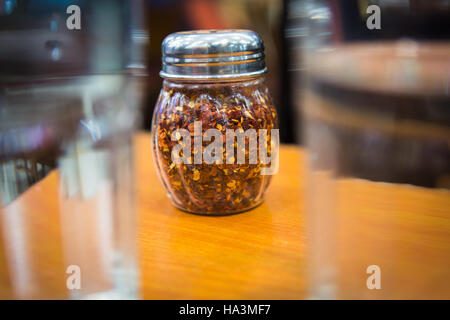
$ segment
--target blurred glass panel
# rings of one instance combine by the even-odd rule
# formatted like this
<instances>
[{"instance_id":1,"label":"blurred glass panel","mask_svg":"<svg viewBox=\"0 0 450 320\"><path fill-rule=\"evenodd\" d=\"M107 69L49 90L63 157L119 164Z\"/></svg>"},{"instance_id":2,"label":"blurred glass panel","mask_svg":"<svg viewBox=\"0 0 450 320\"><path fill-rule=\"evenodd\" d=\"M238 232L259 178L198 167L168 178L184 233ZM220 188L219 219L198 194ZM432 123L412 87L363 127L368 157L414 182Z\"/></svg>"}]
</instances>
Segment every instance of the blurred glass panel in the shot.
<instances>
[{"instance_id":1,"label":"blurred glass panel","mask_svg":"<svg viewBox=\"0 0 450 320\"><path fill-rule=\"evenodd\" d=\"M307 203L310 256L311 297L330 298L449 298L450 232L450 99L449 94L450 64L450 3L446 1L296 1L291 8L297 8L299 28L291 28L302 53L299 64L304 86L299 94L298 103L303 120L304 143L308 153L308 190ZM381 287L377 288L376 275L369 279L375 269L380 271Z\"/></svg>"}]
</instances>

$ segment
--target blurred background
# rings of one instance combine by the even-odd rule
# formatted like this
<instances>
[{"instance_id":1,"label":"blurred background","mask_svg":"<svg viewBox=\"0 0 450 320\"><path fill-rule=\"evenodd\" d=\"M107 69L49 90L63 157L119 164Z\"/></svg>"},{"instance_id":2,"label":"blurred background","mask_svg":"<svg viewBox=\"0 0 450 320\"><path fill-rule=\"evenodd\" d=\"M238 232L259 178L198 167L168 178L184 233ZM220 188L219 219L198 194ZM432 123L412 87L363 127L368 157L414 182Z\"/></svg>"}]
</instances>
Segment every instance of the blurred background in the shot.
<instances>
[{"instance_id":1,"label":"blurred background","mask_svg":"<svg viewBox=\"0 0 450 320\"><path fill-rule=\"evenodd\" d=\"M294 110L300 102L299 95L294 91L301 88L301 72L303 67L301 53L303 41L306 35L305 22L307 18L307 8L313 2L304 0L142 0L140 5L143 10L134 13L133 23L138 25L144 20L146 25L140 27L144 34L134 34L135 38L146 38L144 56L136 58L147 65L148 82L146 86L142 126L149 131L152 113L162 82L158 74L161 67L161 43L168 34L178 31L200 29L250 29L256 31L264 39L266 54L266 63L269 70L267 82L279 115L281 141L287 143L301 143L301 115ZM448 39L450 32L448 1L392 0L351 0L349 1L328 1L330 7L324 7L322 14L328 15L328 22L333 21L334 39L347 42L387 40L401 37L432 40ZM27 1L3 0L0 6L0 28L5 30L14 24L19 26L15 36L21 38L20 45L35 46L39 37L46 38L47 34L34 35L24 30L37 27L36 20L41 25L52 24L48 32L54 32L65 22L65 15L48 13L61 10L69 4L87 5L85 1L71 1L31 0ZM88 50L87 35L67 38L67 32L62 34L65 50L59 63L47 61L37 55L47 55L47 52L35 52L32 58L17 59L17 63L11 63L11 55L23 49L17 44L11 48L0 51L7 58L2 66L3 74L9 70L22 71L30 74L44 70L48 73L56 72L63 64L65 71L85 72L87 55L81 55L76 53ZM364 23L367 17L366 8L372 4L380 5L383 11L383 30L369 30ZM107 61L114 61L113 53L105 49L101 52L103 64L96 67L102 69ZM25 15L31 12L36 15L49 16L43 19L25 20ZM53 50L56 56L59 52L58 47L54 48L56 41L45 43L46 50ZM110 37L113 33L112 29L107 33L103 30L102 38ZM136 55L139 50L134 48L134 52L120 53L124 55ZM317 8L325 1L318 0L316 4ZM106 6L99 1L97 7ZM41 59L38 67L35 59ZM16 19L22 11L22 18ZM35 39L30 44L28 39Z\"/></svg>"},{"instance_id":2,"label":"blurred background","mask_svg":"<svg viewBox=\"0 0 450 320\"><path fill-rule=\"evenodd\" d=\"M285 143L302 143L301 114L296 111L300 105L301 73L303 67L301 55L303 41L306 36L306 21L309 13L307 9L315 3L317 13L328 15L328 23L334 17L334 37L346 42L387 40L402 37L411 37L415 39L441 40L450 38L449 1L393 0L388 1L376 0L323 1L289 0L147 0L150 10L147 14L149 25L150 41L148 55L148 68L149 80L148 95L144 115L145 128L149 129L151 116L162 81L158 75L161 65L161 43L165 36L173 32L197 29L250 29L255 31L264 39L266 54L266 61L269 71L266 80L279 116L281 141ZM383 30L369 30L364 23L367 17L366 8L372 4L380 5L383 12Z\"/></svg>"},{"instance_id":3,"label":"blurred background","mask_svg":"<svg viewBox=\"0 0 450 320\"><path fill-rule=\"evenodd\" d=\"M279 115L280 123L280 137L282 141L291 143L295 141L293 117L294 113L291 103L289 81L287 74L288 67L287 62L287 46L284 35L287 3L280 0L246 0L242 1L236 0L167 0L149 0L150 10L148 18L150 29L150 40L148 65L150 85L149 90L148 105L144 114L146 128L149 128L152 110L160 90L162 81L158 75L161 65L161 43L168 34L179 31L199 29L249 29L257 32L262 38L265 44L266 64L269 70L266 80Z\"/></svg>"}]
</instances>

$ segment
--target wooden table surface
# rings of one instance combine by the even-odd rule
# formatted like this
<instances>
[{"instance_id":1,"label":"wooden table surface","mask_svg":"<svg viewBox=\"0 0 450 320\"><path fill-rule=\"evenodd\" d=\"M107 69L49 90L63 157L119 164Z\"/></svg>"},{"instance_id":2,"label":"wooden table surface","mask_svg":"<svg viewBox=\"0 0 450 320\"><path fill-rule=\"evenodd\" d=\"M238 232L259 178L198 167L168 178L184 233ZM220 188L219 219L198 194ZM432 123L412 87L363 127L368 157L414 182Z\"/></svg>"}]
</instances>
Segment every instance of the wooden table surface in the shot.
<instances>
[{"instance_id":1,"label":"wooden table surface","mask_svg":"<svg viewBox=\"0 0 450 320\"><path fill-rule=\"evenodd\" d=\"M266 201L256 209L237 215L218 217L197 216L179 211L170 204L158 180L153 164L149 134L141 133L136 136L135 157L137 200L139 254L141 293L145 299L301 299L306 297L304 210L304 154L300 147L281 145L279 173L274 177L266 195ZM0 229L2 242L0 248L0 298L30 297L35 298L65 298L65 283L59 279L65 279L62 254L57 202L47 190L58 190L58 172L53 172L10 204L7 212L1 212ZM413 191L415 198L424 203L417 207L407 203L409 219L403 220L406 224L398 227L400 242L396 243L395 255L411 251L410 244L403 241L421 222L410 216L425 210L434 218L437 214L441 220L423 219L429 229L435 231L430 241L441 240L437 248L442 253L439 262L443 264L434 276L449 275L450 257L449 194L442 190L438 195ZM401 199L408 199L407 190L390 185L378 184L357 180L343 182L342 193L344 197L355 198L354 203L350 208L342 208L350 214L371 202L371 210L381 205L386 220L386 207L397 195ZM370 216L356 220L362 224L346 230L347 241L354 242L370 229L367 223L378 225L380 221L370 221ZM450 296L446 285L450 283L450 278L441 280L437 289L437 297ZM381 198L388 193L388 199L380 204L371 198L356 195L365 188L369 195L374 193ZM351 270L358 274L353 278L364 283L367 276L364 270ZM14 256L15 261L7 261L12 250L20 250L24 254ZM10 233L6 225L20 225L20 232ZM394 202L398 207L392 208L400 213L405 206L401 201ZM432 291L422 291L411 296L417 297ZM396 291L389 291L389 285L386 290L396 296ZM11 278L15 281L14 290L11 285ZM434 263L435 256L431 255L429 259ZM398 268L408 266L395 264ZM17 248L11 246L12 241ZM430 210L435 205L436 210Z\"/></svg>"},{"instance_id":2,"label":"wooden table surface","mask_svg":"<svg viewBox=\"0 0 450 320\"><path fill-rule=\"evenodd\" d=\"M266 202L254 210L236 215L221 217L208 217L189 214L182 212L171 205L157 177L153 164L149 134L143 133L136 136L135 158L138 225L139 258L141 270L141 291L143 298L153 299L204 298L304 298L305 285L302 273L303 261L302 184L300 179L302 172L300 165L303 155L297 146L281 146L280 172L274 179L267 193ZM58 206L53 190L58 190L58 175L53 172L14 201L3 214L3 224L11 225L13 218L26 225L20 231L26 232L24 243L16 241L27 254L14 263L20 273L20 263L28 263L27 279L17 280L14 271L7 273L5 251L14 250L8 247L10 241L5 241L0 248L0 298L13 298L10 278L22 283L16 284L22 292L20 297L44 298L65 296L65 284L60 280L65 278L61 250ZM3 240L11 237L3 227Z\"/></svg>"}]
</instances>

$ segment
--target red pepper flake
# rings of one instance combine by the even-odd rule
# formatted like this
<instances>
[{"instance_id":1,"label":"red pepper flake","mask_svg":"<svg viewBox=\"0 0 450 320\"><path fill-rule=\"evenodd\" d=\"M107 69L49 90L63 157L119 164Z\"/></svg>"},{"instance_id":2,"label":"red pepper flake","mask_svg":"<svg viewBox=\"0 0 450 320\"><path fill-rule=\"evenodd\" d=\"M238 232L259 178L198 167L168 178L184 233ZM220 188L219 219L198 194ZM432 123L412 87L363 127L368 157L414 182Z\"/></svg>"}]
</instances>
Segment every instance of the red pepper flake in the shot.
<instances>
[{"instance_id":1,"label":"red pepper flake","mask_svg":"<svg viewBox=\"0 0 450 320\"><path fill-rule=\"evenodd\" d=\"M175 206L186 211L203 214L217 215L234 213L246 210L256 206L262 202L263 195L272 177L260 174L263 163L249 164L247 151L245 164L235 164L235 157L224 154L222 163L203 164L194 164L194 155L202 151L194 149L194 121L202 121L202 136L209 128L215 128L221 131L223 136L223 151L226 147L226 130L265 129L269 131L278 127L276 113L263 80L261 78L245 82L204 84L193 84L164 81L162 92L156 106L153 127L153 145L154 155L163 183ZM172 148L180 141L171 141L171 133L177 129L185 129L190 132L192 153L189 163L174 164L171 155ZM202 150L211 142L202 140ZM270 140L267 141L267 151L271 150ZM180 133L175 133L175 139L181 139ZM227 164L227 159L232 160L232 164ZM246 150L248 150L248 141L246 141Z\"/></svg>"}]
</instances>

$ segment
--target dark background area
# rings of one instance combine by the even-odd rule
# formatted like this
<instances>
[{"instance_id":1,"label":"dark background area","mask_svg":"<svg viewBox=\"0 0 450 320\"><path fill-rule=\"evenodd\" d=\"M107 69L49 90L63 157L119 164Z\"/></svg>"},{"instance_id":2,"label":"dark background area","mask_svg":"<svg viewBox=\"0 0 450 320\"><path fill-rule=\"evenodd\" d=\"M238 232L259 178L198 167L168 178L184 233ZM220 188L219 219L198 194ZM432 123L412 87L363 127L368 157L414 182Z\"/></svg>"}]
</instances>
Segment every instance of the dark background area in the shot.
<instances>
[{"instance_id":1,"label":"dark background area","mask_svg":"<svg viewBox=\"0 0 450 320\"><path fill-rule=\"evenodd\" d=\"M287 74L286 43L284 39L284 26L286 19L286 3L280 0L150 0L150 9L148 17L150 32L150 42L148 54L148 67L149 77L148 96L144 113L144 125L146 129L150 129L151 118L154 106L161 87L162 79L158 76L161 66L161 43L166 36L173 32L198 29L249 29L257 32L262 38L265 44L266 64L269 70L266 76L266 81L279 115L280 127L280 137L283 142L290 143L294 142L293 108L290 104L289 86Z\"/></svg>"},{"instance_id":2,"label":"dark background area","mask_svg":"<svg viewBox=\"0 0 450 320\"><path fill-rule=\"evenodd\" d=\"M147 19L150 31L150 43L148 51L148 64L149 80L143 120L145 129L149 130L154 106L163 80L158 76L161 66L161 43L166 36L173 32L198 29L225 29L232 28L250 29L257 32L265 42L266 63L268 68L266 80L279 116L280 134L281 141L285 143L301 142L300 114L296 110L300 104L302 63L301 58L301 42L305 35L304 22L305 10L297 10L306 4L314 1L298 0L147 0L148 8ZM390 1L370 0L330 0L314 2L315 4L326 3L330 4L333 27L332 38L334 42L373 41L406 38L431 41L450 38L450 6L448 1L436 0L394 0ZM381 9L382 30L369 30L366 26L366 7L376 3Z\"/></svg>"}]
</instances>

